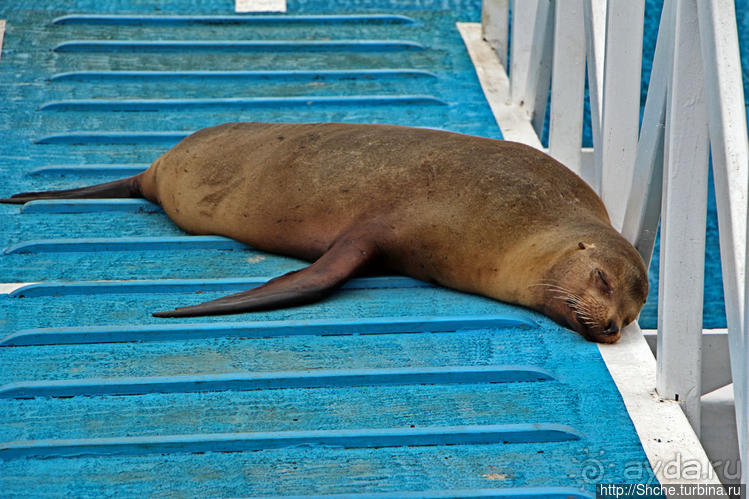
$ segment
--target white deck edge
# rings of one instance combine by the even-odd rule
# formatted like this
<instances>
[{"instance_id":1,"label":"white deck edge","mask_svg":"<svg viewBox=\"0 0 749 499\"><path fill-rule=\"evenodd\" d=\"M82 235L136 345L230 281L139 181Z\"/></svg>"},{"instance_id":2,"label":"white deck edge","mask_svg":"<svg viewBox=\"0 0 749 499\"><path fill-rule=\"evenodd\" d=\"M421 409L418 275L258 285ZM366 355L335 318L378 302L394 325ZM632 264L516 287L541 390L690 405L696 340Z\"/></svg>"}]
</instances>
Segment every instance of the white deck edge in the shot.
<instances>
[{"instance_id":1,"label":"white deck edge","mask_svg":"<svg viewBox=\"0 0 749 499\"><path fill-rule=\"evenodd\" d=\"M2 51L4 35L5 30L6 26L6 21L2 19L0 19L0 61L2 56Z\"/></svg>"},{"instance_id":2,"label":"white deck edge","mask_svg":"<svg viewBox=\"0 0 749 499\"><path fill-rule=\"evenodd\" d=\"M693 483L721 484L697 436L690 425L678 402L662 399L655 391L656 361L637 322L623 329L621 340L613 345L598 345L602 357L620 393L653 471L661 484ZM505 139L526 143L542 150L540 142L523 111L510 103L509 84L507 74L489 44L482 39L480 23L456 23L473 62L484 93Z\"/></svg>"},{"instance_id":3,"label":"white deck edge","mask_svg":"<svg viewBox=\"0 0 749 499\"><path fill-rule=\"evenodd\" d=\"M697 436L690 425L678 402L661 398L656 392L656 362L638 324L634 323L623 330L620 341L612 345L598 345L603 359L621 395L652 468L661 484L691 483L720 484L717 476Z\"/></svg>"},{"instance_id":4,"label":"white deck edge","mask_svg":"<svg viewBox=\"0 0 749 499\"><path fill-rule=\"evenodd\" d=\"M235 0L235 13L242 13L273 12L280 12L285 13L287 10L286 0Z\"/></svg>"}]
</instances>

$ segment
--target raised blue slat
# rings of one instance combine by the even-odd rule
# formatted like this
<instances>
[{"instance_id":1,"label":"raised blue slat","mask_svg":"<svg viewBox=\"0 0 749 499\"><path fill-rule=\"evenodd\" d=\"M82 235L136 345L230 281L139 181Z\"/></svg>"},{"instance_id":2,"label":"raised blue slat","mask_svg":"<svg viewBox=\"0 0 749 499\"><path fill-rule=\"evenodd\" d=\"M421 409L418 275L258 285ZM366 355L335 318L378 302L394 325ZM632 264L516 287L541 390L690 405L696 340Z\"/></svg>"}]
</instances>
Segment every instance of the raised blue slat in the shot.
<instances>
[{"instance_id":1,"label":"raised blue slat","mask_svg":"<svg viewBox=\"0 0 749 499\"><path fill-rule=\"evenodd\" d=\"M108 438L16 441L0 443L0 460L35 457L42 458L92 456L139 455L161 453L231 452L287 448L302 446L331 446L341 448L372 448L414 446L457 445L474 445L573 441L582 438L581 434L572 427L556 424L535 423L529 424L450 426L442 427L296 431L243 433L228 433Z\"/></svg>"},{"instance_id":2,"label":"raised blue slat","mask_svg":"<svg viewBox=\"0 0 749 499\"><path fill-rule=\"evenodd\" d=\"M62 144L79 145L102 144L165 144L174 143L185 138L193 132L189 131L161 132L156 131L140 132L121 132L70 132L46 136L36 140L35 143L40 144Z\"/></svg>"},{"instance_id":3,"label":"raised blue slat","mask_svg":"<svg viewBox=\"0 0 749 499\"><path fill-rule=\"evenodd\" d=\"M503 499L507 498L520 499L594 499L594 496L578 489L567 487L520 487L512 488L451 489L370 493L356 493L313 495L261 496L253 499L402 499L450 499L457 498L472 499L476 498L487 499Z\"/></svg>"},{"instance_id":4,"label":"raised blue slat","mask_svg":"<svg viewBox=\"0 0 749 499\"><path fill-rule=\"evenodd\" d=\"M46 111L151 111L193 109L214 108L240 108L289 107L316 105L362 106L391 105L408 105L423 104L448 105L445 101L429 95L373 95L371 96L307 96L285 97L229 98L171 99L144 99L122 100L97 99L83 100L68 100L49 102L42 105L39 110Z\"/></svg>"},{"instance_id":5,"label":"raised blue slat","mask_svg":"<svg viewBox=\"0 0 749 499\"><path fill-rule=\"evenodd\" d=\"M85 295L149 293L162 293L225 292L240 291L245 290L249 287L261 285L268 281L272 277L251 277L249 278L196 279L179 279L159 280L117 281L40 282L23 286L11 292L8 296L12 298L26 297ZM357 278L348 280L341 288L345 289L417 288L433 286L431 284L404 276L385 276L383 277Z\"/></svg>"},{"instance_id":6,"label":"raised blue slat","mask_svg":"<svg viewBox=\"0 0 749 499\"><path fill-rule=\"evenodd\" d=\"M50 213L60 214L67 213L77 213L120 212L153 213L163 211L161 207L148 201L141 199L86 199L64 200L40 200L27 202L21 207L20 211L27 214Z\"/></svg>"},{"instance_id":7,"label":"raised blue slat","mask_svg":"<svg viewBox=\"0 0 749 499\"><path fill-rule=\"evenodd\" d=\"M114 395L139 395L153 393L178 393L223 391L234 390L239 391L298 388L325 388L433 384L473 384L546 381L555 379L548 371L532 366L452 366L448 367L371 369L348 369L278 372L244 373L158 377L133 377L66 380L20 381L0 386L0 398L25 399L39 397L60 397Z\"/></svg>"},{"instance_id":8,"label":"raised blue slat","mask_svg":"<svg viewBox=\"0 0 749 499\"><path fill-rule=\"evenodd\" d=\"M46 136L36 140L35 143L40 144L96 145L127 144L173 144L195 132L193 131L181 131L169 132L149 131L133 132L119 131L97 132L79 131L81 132L69 132ZM438 127L422 127L425 129L445 131L450 131L446 129Z\"/></svg>"},{"instance_id":9,"label":"raised blue slat","mask_svg":"<svg viewBox=\"0 0 749 499\"><path fill-rule=\"evenodd\" d=\"M427 48L417 42L398 40L326 40L316 41L294 40L218 40L214 41L198 40L181 40L177 41L159 40L154 41L144 40L129 41L125 40L83 40L79 41L62 42L52 49L56 52L93 52L106 53L129 52L224 52L324 52L336 51L349 52L382 52L423 50Z\"/></svg>"},{"instance_id":10,"label":"raised blue slat","mask_svg":"<svg viewBox=\"0 0 749 499\"><path fill-rule=\"evenodd\" d=\"M140 173L148 168L150 164L90 164L86 165L52 165L34 168L25 174L29 176L58 175L67 175L71 174L82 175L101 175L99 174L125 176L134 175Z\"/></svg>"},{"instance_id":11,"label":"raised blue slat","mask_svg":"<svg viewBox=\"0 0 749 499\"><path fill-rule=\"evenodd\" d=\"M283 80L315 80L338 79L376 79L399 78L437 78L436 74L428 71L405 69L371 69L369 70L331 70L243 71L84 71L61 73L51 76L50 81L90 81L113 80L123 81L132 80L145 80L198 79L202 82L209 80L240 79Z\"/></svg>"},{"instance_id":12,"label":"raised blue slat","mask_svg":"<svg viewBox=\"0 0 749 499\"><path fill-rule=\"evenodd\" d=\"M36 253L80 252L101 251L139 251L189 249L213 249L224 250L247 249L246 245L237 241L221 236L180 236L158 237L134 237L92 238L67 238L24 241L3 249L3 254Z\"/></svg>"},{"instance_id":13,"label":"raised blue slat","mask_svg":"<svg viewBox=\"0 0 749 499\"><path fill-rule=\"evenodd\" d=\"M219 24L337 24L348 23L367 24L371 23L384 24L414 24L415 20L409 17L401 15L379 14L369 14L365 15L199 15L175 15L171 16L157 15L67 15L53 19L52 24L82 24L127 25L150 25Z\"/></svg>"},{"instance_id":14,"label":"raised blue slat","mask_svg":"<svg viewBox=\"0 0 749 499\"><path fill-rule=\"evenodd\" d=\"M163 341L234 337L249 338L263 338L302 335L400 334L405 333L436 332L517 327L539 327L529 315L518 308L502 314L449 317L388 317L345 319L319 319L297 320L230 322L133 325L73 327L54 327L19 330L0 339L0 347L15 346Z\"/></svg>"}]
</instances>

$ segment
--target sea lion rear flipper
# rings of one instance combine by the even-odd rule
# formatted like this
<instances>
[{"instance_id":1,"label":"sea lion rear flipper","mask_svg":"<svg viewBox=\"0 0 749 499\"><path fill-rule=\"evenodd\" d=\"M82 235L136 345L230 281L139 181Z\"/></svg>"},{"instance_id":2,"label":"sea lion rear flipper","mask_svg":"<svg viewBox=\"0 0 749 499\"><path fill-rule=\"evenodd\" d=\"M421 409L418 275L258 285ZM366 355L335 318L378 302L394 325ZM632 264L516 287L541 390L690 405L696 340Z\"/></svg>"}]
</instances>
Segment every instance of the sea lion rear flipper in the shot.
<instances>
[{"instance_id":1,"label":"sea lion rear flipper","mask_svg":"<svg viewBox=\"0 0 749 499\"><path fill-rule=\"evenodd\" d=\"M138 175L101 184L79 188L71 189L19 193L7 198L0 199L0 203L13 204L22 204L29 201L45 199L76 199L99 198L143 198L138 180Z\"/></svg>"},{"instance_id":2,"label":"sea lion rear flipper","mask_svg":"<svg viewBox=\"0 0 749 499\"><path fill-rule=\"evenodd\" d=\"M378 254L377 246L372 242L361 237L343 237L334 243L332 247L311 265L298 271L294 271L273 279L259 287L193 306L181 307L171 311L158 312L151 314L156 317L184 317L232 314L289 307L316 302L324 298L343 284L350 277L372 261Z\"/></svg>"}]
</instances>

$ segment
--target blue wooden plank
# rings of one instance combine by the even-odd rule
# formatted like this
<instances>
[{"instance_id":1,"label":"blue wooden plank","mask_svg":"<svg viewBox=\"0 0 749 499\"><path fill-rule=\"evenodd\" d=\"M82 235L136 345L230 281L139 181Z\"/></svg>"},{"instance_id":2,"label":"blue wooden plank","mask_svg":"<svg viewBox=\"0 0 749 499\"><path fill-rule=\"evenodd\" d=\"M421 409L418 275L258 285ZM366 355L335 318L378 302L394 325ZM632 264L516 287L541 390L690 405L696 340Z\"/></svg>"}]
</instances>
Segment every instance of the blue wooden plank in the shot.
<instances>
[{"instance_id":1,"label":"blue wooden plank","mask_svg":"<svg viewBox=\"0 0 749 499\"><path fill-rule=\"evenodd\" d=\"M37 214L41 213L52 214L70 214L111 212L153 213L162 212L163 210L160 206L145 200L139 199L76 199L66 200L63 199L59 200L38 200L25 203L20 209L20 213L31 214Z\"/></svg>"},{"instance_id":2,"label":"blue wooden plank","mask_svg":"<svg viewBox=\"0 0 749 499\"><path fill-rule=\"evenodd\" d=\"M542 382L423 384L382 385L218 391L137 394L124 396L84 396L42 397L0 400L5 409L0 427L0 441L85 438L109 438L127 435L181 435L204 433L323 430L401 427L407 426L422 427L530 423L557 423L572 426L585 433L590 429L581 424L582 412L589 414L570 391L570 386L558 381L551 380ZM29 415L33 415L34 425L28 425Z\"/></svg>"},{"instance_id":3,"label":"blue wooden plank","mask_svg":"<svg viewBox=\"0 0 749 499\"><path fill-rule=\"evenodd\" d=\"M389 14L339 15L203 15L126 15L74 14L59 17L53 20L51 24L59 25L66 24L72 24L107 25L111 26L122 25L174 25L197 24L219 25L232 24L331 24L354 23L360 24L367 23L390 24L415 24L415 20L409 16Z\"/></svg>"},{"instance_id":4,"label":"blue wooden plank","mask_svg":"<svg viewBox=\"0 0 749 499\"><path fill-rule=\"evenodd\" d=\"M179 131L171 132L149 131L140 131L136 132L126 131L110 131L104 132L82 131L68 132L44 136L36 140L35 143L40 144L92 145L106 145L125 144L129 145L140 144L173 144L183 139L194 132L192 131ZM446 130L438 126L428 127L428 126L423 128L438 130Z\"/></svg>"},{"instance_id":5,"label":"blue wooden plank","mask_svg":"<svg viewBox=\"0 0 749 499\"><path fill-rule=\"evenodd\" d=\"M318 106L330 105L347 106L421 105L448 105L445 101L431 95L374 95L370 96L318 96L231 98L171 99L148 99L116 100L100 99L55 101L43 104L39 109L43 111L147 111L186 110L225 108L236 108L245 109L270 107L275 108L279 107Z\"/></svg>"},{"instance_id":6,"label":"blue wooden plank","mask_svg":"<svg viewBox=\"0 0 749 499\"><path fill-rule=\"evenodd\" d=\"M194 132L191 131L175 131L171 132L155 131L134 132L124 131L98 132L88 131L83 131L79 132L69 132L50 135L39 138L34 142L37 144L58 144L81 145L98 144L102 145L121 144L173 144L183 139Z\"/></svg>"},{"instance_id":7,"label":"blue wooden plank","mask_svg":"<svg viewBox=\"0 0 749 499\"><path fill-rule=\"evenodd\" d=\"M445 332L489 328L530 327L537 328L537 324L530 316L519 309L513 309L507 313L481 316L409 317L386 317L347 319L324 319L247 321L238 323L221 322L180 324L54 327L19 330L0 339L0 346L18 346L163 341L234 337L249 338L265 338L304 335L343 335L392 334L422 332Z\"/></svg>"},{"instance_id":8,"label":"blue wooden plank","mask_svg":"<svg viewBox=\"0 0 749 499\"><path fill-rule=\"evenodd\" d=\"M342 430L322 430L244 433L228 433L105 438L13 441L0 443L0 461L22 458L41 458L95 456L118 456L162 453L241 452L307 446L319 446L345 448L374 448L412 446L508 444L514 443L574 441L584 437L577 430L567 425L538 423L532 424L520 424L502 425L474 425L418 428L397 428Z\"/></svg>"},{"instance_id":9,"label":"blue wooden plank","mask_svg":"<svg viewBox=\"0 0 749 499\"><path fill-rule=\"evenodd\" d=\"M576 497L572 490L595 492L595 483L582 477L580 461L589 456L594 459L603 447L582 441L552 444L529 444L466 446L407 447L378 449L346 449L306 448L244 453L218 453L70 459L14 460L3 463L0 484L9 495L25 496L32 482L37 495L101 496L101 491L120 496L154 497L158 496L217 497L289 496L311 494L337 494L344 497L366 494L386 493L393 497L409 497L408 493L438 490L458 491L499 487L515 488L522 487L562 487ZM630 446L618 448L617 459L632 457L629 475L614 457L612 449L623 442L608 440L602 459L606 470L597 483L655 483L647 472L647 458L633 455ZM643 473L632 472L641 463L645 463ZM456 493L452 498L465 497Z\"/></svg>"},{"instance_id":10,"label":"blue wooden plank","mask_svg":"<svg viewBox=\"0 0 749 499\"><path fill-rule=\"evenodd\" d=\"M297 40L169 40L76 40L60 43L52 49L56 52L77 53L116 53L191 52L221 52L238 53L261 52L378 52L405 51L426 50L425 46L417 42L401 40L321 40L317 41Z\"/></svg>"},{"instance_id":11,"label":"blue wooden plank","mask_svg":"<svg viewBox=\"0 0 749 499\"><path fill-rule=\"evenodd\" d=\"M447 367L371 369L335 369L277 372L174 376L101 378L96 379L21 381L0 385L0 398L25 399L39 397L60 397L114 395L139 395L153 393L175 393L260 390L298 388L325 388L421 384L470 384L548 381L554 379L549 371L533 366L451 366Z\"/></svg>"},{"instance_id":12,"label":"blue wooden plank","mask_svg":"<svg viewBox=\"0 0 749 499\"><path fill-rule=\"evenodd\" d=\"M133 251L156 250L195 249L211 249L222 250L247 249L246 245L234 240L220 236L181 236L159 237L133 237L71 238L49 239L20 242L4 249L2 254L7 255L21 253L46 253L100 251Z\"/></svg>"},{"instance_id":13,"label":"blue wooden plank","mask_svg":"<svg viewBox=\"0 0 749 499\"><path fill-rule=\"evenodd\" d=\"M277 70L255 71L79 71L54 74L49 80L56 82L68 81L83 82L115 81L119 82L140 81L160 81L197 79L203 82L230 80L271 80L275 82L297 81L301 80L305 81L365 79L411 78L427 78L434 79L438 78L437 74L429 71L412 69L361 69L357 70Z\"/></svg>"},{"instance_id":14,"label":"blue wooden plank","mask_svg":"<svg viewBox=\"0 0 749 499\"><path fill-rule=\"evenodd\" d=\"M247 278L203 279L140 280L136 281L92 281L70 282L44 282L29 284L16 289L7 295L12 298L23 298L48 296L92 295L115 294L150 293L178 293L191 292L242 291L248 288L263 284L273 277L260 276ZM359 278L350 279L341 287L345 289L419 288L434 287L428 283L407 277L399 276L381 276L383 277Z\"/></svg>"}]
</instances>

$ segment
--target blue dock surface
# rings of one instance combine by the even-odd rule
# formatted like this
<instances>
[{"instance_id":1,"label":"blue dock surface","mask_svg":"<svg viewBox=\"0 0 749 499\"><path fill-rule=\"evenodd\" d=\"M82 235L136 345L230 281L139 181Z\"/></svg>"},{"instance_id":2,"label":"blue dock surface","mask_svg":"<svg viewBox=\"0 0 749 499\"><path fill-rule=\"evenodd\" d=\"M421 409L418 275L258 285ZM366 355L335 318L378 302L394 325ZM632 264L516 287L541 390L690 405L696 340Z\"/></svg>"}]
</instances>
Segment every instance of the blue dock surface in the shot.
<instances>
[{"instance_id":1,"label":"blue dock surface","mask_svg":"<svg viewBox=\"0 0 749 499\"><path fill-rule=\"evenodd\" d=\"M193 496L427 498L462 497L592 497L597 483L640 483L653 480L652 471L623 402L596 346L535 312L394 275L355 278L331 298L313 305L261 313L168 320L152 318L150 312L196 303L255 286L307 263L261 252L222 237L185 235L157 207L141 200L35 201L24 206L0 205L0 283L34 282L0 298L0 496ZM190 132L228 121L396 123L502 138L454 22L480 20L479 1L288 1L288 14L235 14L231 0L164 0L71 1L21 0L0 7L0 18L7 22L0 62L0 196L20 191L75 187L136 174Z\"/></svg>"}]
</instances>

